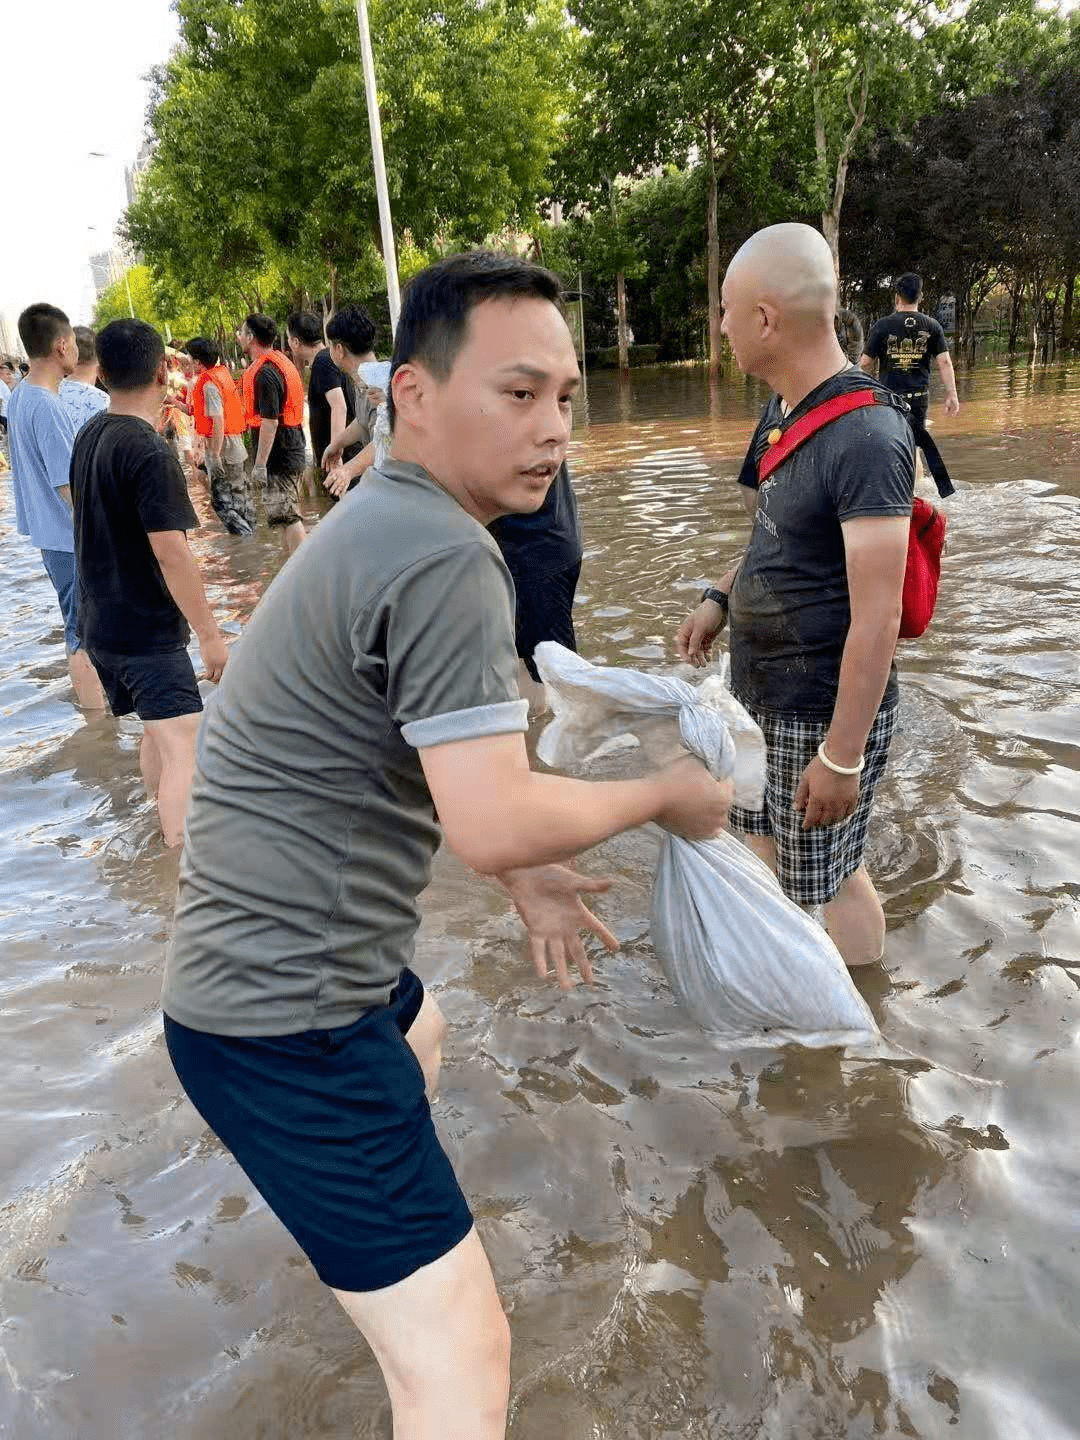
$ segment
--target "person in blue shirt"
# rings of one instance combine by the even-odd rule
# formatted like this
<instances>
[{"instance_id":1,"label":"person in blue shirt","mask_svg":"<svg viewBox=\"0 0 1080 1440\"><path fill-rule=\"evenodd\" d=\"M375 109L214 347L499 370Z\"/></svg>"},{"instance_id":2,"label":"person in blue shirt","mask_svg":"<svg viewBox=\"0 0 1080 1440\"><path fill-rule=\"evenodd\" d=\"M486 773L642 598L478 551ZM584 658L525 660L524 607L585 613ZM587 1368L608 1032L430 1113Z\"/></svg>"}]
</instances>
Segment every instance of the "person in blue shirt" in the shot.
<instances>
[{"instance_id":1,"label":"person in blue shirt","mask_svg":"<svg viewBox=\"0 0 1080 1440\"><path fill-rule=\"evenodd\" d=\"M95 346L95 332L89 326L75 326L74 330L78 352L78 365L72 374L60 382L59 397L71 417L76 435L89 419L109 408L109 393L98 386L99 366Z\"/></svg>"},{"instance_id":2,"label":"person in blue shirt","mask_svg":"<svg viewBox=\"0 0 1080 1440\"><path fill-rule=\"evenodd\" d=\"M69 471L75 432L71 417L59 397L60 382L77 368L78 350L74 331L65 313L53 305L39 303L30 306L19 316L18 331L29 360L29 372L8 400L8 420L17 530L40 550L44 566L56 592L63 618L70 673L78 704L85 709L103 710L105 699L96 671L81 646L77 629L74 542Z\"/></svg>"}]
</instances>

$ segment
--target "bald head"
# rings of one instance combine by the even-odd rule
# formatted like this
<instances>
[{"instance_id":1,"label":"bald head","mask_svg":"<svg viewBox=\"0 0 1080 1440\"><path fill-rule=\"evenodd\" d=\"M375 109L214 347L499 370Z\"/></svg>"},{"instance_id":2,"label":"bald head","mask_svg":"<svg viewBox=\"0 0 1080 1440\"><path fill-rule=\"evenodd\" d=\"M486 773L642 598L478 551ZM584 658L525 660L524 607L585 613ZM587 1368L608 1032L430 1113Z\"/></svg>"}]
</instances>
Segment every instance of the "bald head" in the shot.
<instances>
[{"instance_id":1,"label":"bald head","mask_svg":"<svg viewBox=\"0 0 1080 1440\"><path fill-rule=\"evenodd\" d=\"M837 289L832 251L821 233L806 224L786 223L760 230L743 245L729 265L723 284L723 328L742 371L767 380L775 388L797 370L834 372L843 359L834 328Z\"/></svg>"},{"instance_id":2,"label":"bald head","mask_svg":"<svg viewBox=\"0 0 1080 1440\"><path fill-rule=\"evenodd\" d=\"M770 303L781 316L798 324L819 322L823 328L832 328L836 305L836 282L832 253L823 235L809 225L786 222L766 228L753 235L738 251L728 268L727 279L737 283L741 291L759 303Z\"/></svg>"}]
</instances>

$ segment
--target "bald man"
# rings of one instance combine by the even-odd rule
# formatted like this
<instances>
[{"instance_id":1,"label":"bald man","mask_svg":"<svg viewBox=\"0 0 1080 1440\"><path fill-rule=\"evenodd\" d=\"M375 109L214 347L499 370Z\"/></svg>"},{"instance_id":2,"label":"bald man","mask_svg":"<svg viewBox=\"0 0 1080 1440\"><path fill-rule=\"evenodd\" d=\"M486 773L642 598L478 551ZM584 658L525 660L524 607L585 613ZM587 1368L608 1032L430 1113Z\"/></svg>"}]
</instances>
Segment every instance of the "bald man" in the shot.
<instances>
[{"instance_id":1,"label":"bald man","mask_svg":"<svg viewBox=\"0 0 1080 1440\"><path fill-rule=\"evenodd\" d=\"M778 874L786 894L802 906L823 906L827 929L848 965L875 963L884 956L885 917L863 860L875 790L883 772L895 724L898 693L894 663L915 481L915 449L909 418L887 389L870 380L876 403L832 419L759 483L759 465L768 450L790 426L823 402L868 387L868 378L852 365L838 343L835 327L836 289L831 252L821 234L806 225L784 224L760 231L739 250L724 277L724 330L741 370L765 380L775 392L764 410L738 480L754 525L744 557L711 588L675 637L679 656L701 667L729 619L733 691L762 727L768 744L767 800L760 811L732 808L731 824Z\"/></svg>"}]
</instances>

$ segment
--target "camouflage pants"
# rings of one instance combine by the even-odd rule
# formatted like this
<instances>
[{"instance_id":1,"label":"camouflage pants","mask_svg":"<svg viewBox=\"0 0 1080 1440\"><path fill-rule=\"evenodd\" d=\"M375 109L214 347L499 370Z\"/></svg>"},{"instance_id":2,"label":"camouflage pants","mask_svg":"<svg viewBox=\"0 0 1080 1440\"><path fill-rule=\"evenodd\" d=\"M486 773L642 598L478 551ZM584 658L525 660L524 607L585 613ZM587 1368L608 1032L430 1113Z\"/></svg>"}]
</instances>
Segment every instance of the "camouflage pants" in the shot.
<instances>
[{"instance_id":1,"label":"camouflage pants","mask_svg":"<svg viewBox=\"0 0 1080 1440\"><path fill-rule=\"evenodd\" d=\"M218 461L210 481L210 496L213 509L231 534L246 536L254 533L256 522L256 511L251 497L246 469L242 463Z\"/></svg>"},{"instance_id":2,"label":"camouflage pants","mask_svg":"<svg viewBox=\"0 0 1080 1440\"><path fill-rule=\"evenodd\" d=\"M299 507L304 480L303 471L290 474L268 473L265 488L265 505L268 525L272 528L284 527L303 522Z\"/></svg>"}]
</instances>

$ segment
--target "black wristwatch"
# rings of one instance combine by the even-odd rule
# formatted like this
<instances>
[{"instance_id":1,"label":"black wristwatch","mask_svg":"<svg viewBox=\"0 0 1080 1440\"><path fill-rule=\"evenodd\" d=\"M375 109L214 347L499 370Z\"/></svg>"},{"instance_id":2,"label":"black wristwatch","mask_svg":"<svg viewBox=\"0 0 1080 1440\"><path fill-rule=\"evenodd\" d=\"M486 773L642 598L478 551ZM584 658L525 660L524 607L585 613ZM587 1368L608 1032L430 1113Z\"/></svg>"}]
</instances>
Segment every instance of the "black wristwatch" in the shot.
<instances>
[{"instance_id":1,"label":"black wristwatch","mask_svg":"<svg viewBox=\"0 0 1080 1440\"><path fill-rule=\"evenodd\" d=\"M720 606L722 610L727 611L729 607L729 598L727 593L721 590L710 587L705 590L702 597L702 601L711 601Z\"/></svg>"}]
</instances>

